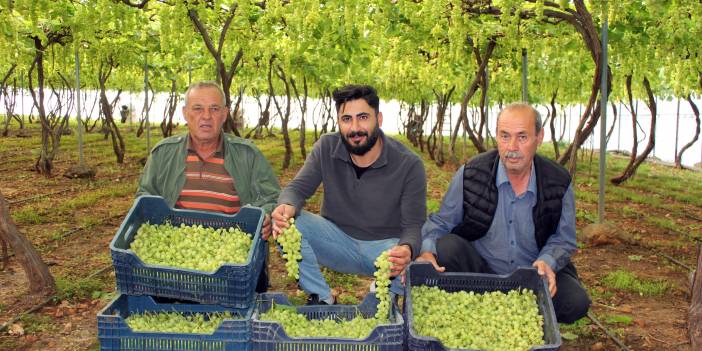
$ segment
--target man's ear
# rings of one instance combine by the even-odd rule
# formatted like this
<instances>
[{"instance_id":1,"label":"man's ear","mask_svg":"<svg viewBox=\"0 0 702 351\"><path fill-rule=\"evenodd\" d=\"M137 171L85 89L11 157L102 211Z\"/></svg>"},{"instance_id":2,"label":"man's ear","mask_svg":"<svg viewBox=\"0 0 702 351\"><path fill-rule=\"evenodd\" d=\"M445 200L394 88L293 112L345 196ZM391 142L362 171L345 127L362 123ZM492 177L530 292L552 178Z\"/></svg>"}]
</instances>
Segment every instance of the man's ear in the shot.
<instances>
[{"instance_id":1,"label":"man's ear","mask_svg":"<svg viewBox=\"0 0 702 351\"><path fill-rule=\"evenodd\" d=\"M378 127L382 127L383 117L382 112L379 111L377 114L377 119Z\"/></svg>"}]
</instances>

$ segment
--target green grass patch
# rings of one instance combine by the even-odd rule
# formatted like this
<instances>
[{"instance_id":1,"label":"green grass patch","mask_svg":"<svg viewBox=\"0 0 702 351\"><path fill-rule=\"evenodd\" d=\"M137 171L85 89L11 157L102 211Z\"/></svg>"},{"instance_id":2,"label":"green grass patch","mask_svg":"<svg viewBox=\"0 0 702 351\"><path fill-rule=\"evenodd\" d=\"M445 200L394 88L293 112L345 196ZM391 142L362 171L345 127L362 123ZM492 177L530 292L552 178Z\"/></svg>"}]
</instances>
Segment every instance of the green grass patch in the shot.
<instances>
[{"instance_id":1,"label":"green grass patch","mask_svg":"<svg viewBox=\"0 0 702 351\"><path fill-rule=\"evenodd\" d=\"M441 203L441 201L436 199L427 199L426 205L427 209L427 214L429 214L434 213L439 211Z\"/></svg>"},{"instance_id":2,"label":"green grass patch","mask_svg":"<svg viewBox=\"0 0 702 351\"><path fill-rule=\"evenodd\" d=\"M323 267L322 272L329 286L334 287L338 287L342 289L347 292L355 292L357 288L362 282L359 276L353 274L349 274L337 272Z\"/></svg>"},{"instance_id":3,"label":"green grass patch","mask_svg":"<svg viewBox=\"0 0 702 351\"><path fill-rule=\"evenodd\" d=\"M588 337L592 335L592 329L590 326L590 320L586 317L585 317L578 320L571 324L566 324L562 323L559 325L562 338L566 340L575 340L581 337Z\"/></svg>"},{"instance_id":4,"label":"green grass patch","mask_svg":"<svg viewBox=\"0 0 702 351\"><path fill-rule=\"evenodd\" d=\"M62 203L56 210L68 212L68 210L74 210L89 207L94 205L106 198L114 198L126 196L134 193L136 189L133 184L124 182L126 183L119 183L113 186L102 188L93 192L82 192L80 196L75 197Z\"/></svg>"},{"instance_id":5,"label":"green grass patch","mask_svg":"<svg viewBox=\"0 0 702 351\"><path fill-rule=\"evenodd\" d=\"M288 298L292 305L299 306L304 305L306 302L306 296L303 292L303 294L297 295L289 295Z\"/></svg>"},{"instance_id":6,"label":"green grass patch","mask_svg":"<svg viewBox=\"0 0 702 351\"><path fill-rule=\"evenodd\" d=\"M625 291L637 293L642 296L657 296L666 293L671 287L670 283L663 280L650 280L638 278L637 276L630 272L623 270L617 270L606 275L602 280L603 285L610 288Z\"/></svg>"},{"instance_id":7,"label":"green grass patch","mask_svg":"<svg viewBox=\"0 0 702 351\"><path fill-rule=\"evenodd\" d=\"M596 223L597 221L597 215L586 210L578 208L576 208L576 218L589 223Z\"/></svg>"},{"instance_id":8,"label":"green grass patch","mask_svg":"<svg viewBox=\"0 0 702 351\"><path fill-rule=\"evenodd\" d=\"M615 294L611 291L606 290L601 288L588 288L588 294L594 302L595 301L605 301L613 297L614 295Z\"/></svg>"},{"instance_id":9,"label":"green grass patch","mask_svg":"<svg viewBox=\"0 0 702 351\"><path fill-rule=\"evenodd\" d=\"M97 278L87 279L88 278L56 277L56 283L57 291L56 296L56 300L59 301L65 300L74 301L84 300L88 298L97 298L94 296L100 295L101 297L106 284Z\"/></svg>"},{"instance_id":10,"label":"green grass patch","mask_svg":"<svg viewBox=\"0 0 702 351\"><path fill-rule=\"evenodd\" d=\"M576 202L585 202L594 204L598 203L598 196L596 193L585 191L575 191L575 196Z\"/></svg>"},{"instance_id":11,"label":"green grass patch","mask_svg":"<svg viewBox=\"0 0 702 351\"><path fill-rule=\"evenodd\" d=\"M12 211L11 214L14 222L19 225L32 225L41 224L45 222L45 217L41 215L37 209L33 206L29 206L15 211Z\"/></svg>"},{"instance_id":12,"label":"green grass patch","mask_svg":"<svg viewBox=\"0 0 702 351\"><path fill-rule=\"evenodd\" d=\"M633 207L631 206L625 205L620 207L619 207L622 215L627 218L632 218L636 219L640 217L640 215L638 211Z\"/></svg>"},{"instance_id":13,"label":"green grass patch","mask_svg":"<svg viewBox=\"0 0 702 351\"><path fill-rule=\"evenodd\" d=\"M633 318L629 316L625 315L614 314L612 315L607 315L604 319L605 322L609 324L616 324L631 325L633 322Z\"/></svg>"},{"instance_id":14,"label":"green grass patch","mask_svg":"<svg viewBox=\"0 0 702 351\"><path fill-rule=\"evenodd\" d=\"M26 314L22 316L19 320L23 327L26 334L35 334L43 332L51 332L57 330L57 326L53 324L53 320L50 316L46 315L39 314L33 313L35 314Z\"/></svg>"},{"instance_id":15,"label":"green grass patch","mask_svg":"<svg viewBox=\"0 0 702 351\"><path fill-rule=\"evenodd\" d=\"M350 305L356 305L361 304L359 300L356 296L347 294L343 294L338 297L337 303L339 304Z\"/></svg>"}]
</instances>

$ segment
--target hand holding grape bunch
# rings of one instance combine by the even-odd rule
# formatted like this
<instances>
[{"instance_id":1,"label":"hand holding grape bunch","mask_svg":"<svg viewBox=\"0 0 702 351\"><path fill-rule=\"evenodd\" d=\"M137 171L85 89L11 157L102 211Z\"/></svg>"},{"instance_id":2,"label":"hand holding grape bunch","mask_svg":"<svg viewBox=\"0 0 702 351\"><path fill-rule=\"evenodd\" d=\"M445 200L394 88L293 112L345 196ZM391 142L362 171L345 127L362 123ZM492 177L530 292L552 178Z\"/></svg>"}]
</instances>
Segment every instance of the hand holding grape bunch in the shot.
<instances>
[{"instance_id":1,"label":"hand holding grape bunch","mask_svg":"<svg viewBox=\"0 0 702 351\"><path fill-rule=\"evenodd\" d=\"M389 259L389 254L390 250L385 250L376 259L374 264L378 268L374 273L376 290L375 293L379 301L375 317L379 320L387 320L390 312L390 290L389 292L391 269L392 263Z\"/></svg>"},{"instance_id":2,"label":"hand holding grape bunch","mask_svg":"<svg viewBox=\"0 0 702 351\"><path fill-rule=\"evenodd\" d=\"M297 229L294 223L294 218L290 218L288 221L288 227L284 229L281 234L276 237L276 241L282 246L283 252L283 257L286 261L285 264L287 271L289 277L299 280L299 266L298 261L302 259L301 252L301 241L302 235Z\"/></svg>"}]
</instances>

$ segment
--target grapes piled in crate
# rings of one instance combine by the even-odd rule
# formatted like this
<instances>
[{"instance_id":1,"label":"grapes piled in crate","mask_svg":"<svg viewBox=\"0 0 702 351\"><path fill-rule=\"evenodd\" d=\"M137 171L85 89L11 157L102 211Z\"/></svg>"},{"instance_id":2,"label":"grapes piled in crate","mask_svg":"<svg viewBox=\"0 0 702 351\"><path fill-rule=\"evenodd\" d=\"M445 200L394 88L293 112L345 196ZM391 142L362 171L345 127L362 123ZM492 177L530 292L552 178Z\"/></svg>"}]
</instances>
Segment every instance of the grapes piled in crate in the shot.
<instances>
[{"instance_id":1,"label":"grapes piled in crate","mask_svg":"<svg viewBox=\"0 0 702 351\"><path fill-rule=\"evenodd\" d=\"M546 282L538 274L535 269L522 268L508 275L501 275L474 273L441 273L436 271L431 264L413 263L408 268L406 278L405 314L408 351L441 351L450 349L496 351L554 351L560 349L561 339L552 303Z\"/></svg>"}]
</instances>

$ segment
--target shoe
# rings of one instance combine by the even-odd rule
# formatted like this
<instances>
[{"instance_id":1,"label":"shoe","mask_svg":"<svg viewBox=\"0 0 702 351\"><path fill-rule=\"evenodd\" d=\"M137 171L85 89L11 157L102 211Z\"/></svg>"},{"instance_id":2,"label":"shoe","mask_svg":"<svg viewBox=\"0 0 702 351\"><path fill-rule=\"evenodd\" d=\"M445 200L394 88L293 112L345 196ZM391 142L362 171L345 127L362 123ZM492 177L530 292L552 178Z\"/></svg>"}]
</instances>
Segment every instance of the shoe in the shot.
<instances>
[{"instance_id":1,"label":"shoe","mask_svg":"<svg viewBox=\"0 0 702 351\"><path fill-rule=\"evenodd\" d=\"M310 294L307 299L306 304L307 305L331 305L335 304L335 298L332 296L333 301L334 300L332 304L330 304L324 300L320 300L318 294Z\"/></svg>"}]
</instances>

